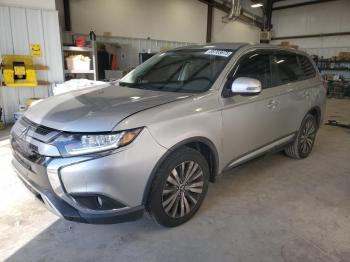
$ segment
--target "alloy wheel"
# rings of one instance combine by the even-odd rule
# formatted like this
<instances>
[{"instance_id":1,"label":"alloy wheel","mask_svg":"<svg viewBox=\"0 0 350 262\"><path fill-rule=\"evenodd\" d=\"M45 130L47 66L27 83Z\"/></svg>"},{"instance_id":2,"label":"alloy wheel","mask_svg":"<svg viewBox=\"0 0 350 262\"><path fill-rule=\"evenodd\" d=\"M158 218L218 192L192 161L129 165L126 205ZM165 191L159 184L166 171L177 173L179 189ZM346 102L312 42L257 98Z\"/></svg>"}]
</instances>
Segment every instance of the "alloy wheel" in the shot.
<instances>
[{"instance_id":1,"label":"alloy wheel","mask_svg":"<svg viewBox=\"0 0 350 262\"><path fill-rule=\"evenodd\" d=\"M314 122L313 119L309 119L305 124L302 130L299 143L300 147L300 151L304 154L308 154L311 150L315 139L316 133L316 127Z\"/></svg>"},{"instance_id":2,"label":"alloy wheel","mask_svg":"<svg viewBox=\"0 0 350 262\"><path fill-rule=\"evenodd\" d=\"M199 164L194 161L185 161L180 164L174 168L168 176L162 192L162 205L164 210L167 215L173 218L180 218L185 216L191 212L197 204L201 195L203 191L204 183L204 179L203 172Z\"/></svg>"}]
</instances>

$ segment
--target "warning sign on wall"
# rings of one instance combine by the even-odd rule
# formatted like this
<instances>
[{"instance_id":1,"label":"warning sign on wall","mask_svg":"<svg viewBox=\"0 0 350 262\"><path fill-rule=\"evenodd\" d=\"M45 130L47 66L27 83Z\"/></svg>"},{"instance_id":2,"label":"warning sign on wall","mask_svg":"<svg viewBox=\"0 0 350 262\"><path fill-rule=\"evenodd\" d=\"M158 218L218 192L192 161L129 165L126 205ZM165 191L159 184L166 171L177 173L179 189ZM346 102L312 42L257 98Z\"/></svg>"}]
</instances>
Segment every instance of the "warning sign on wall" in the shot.
<instances>
[{"instance_id":1,"label":"warning sign on wall","mask_svg":"<svg viewBox=\"0 0 350 262\"><path fill-rule=\"evenodd\" d=\"M41 55L41 45L39 44L31 44L31 56L36 57L41 57L42 53Z\"/></svg>"}]
</instances>

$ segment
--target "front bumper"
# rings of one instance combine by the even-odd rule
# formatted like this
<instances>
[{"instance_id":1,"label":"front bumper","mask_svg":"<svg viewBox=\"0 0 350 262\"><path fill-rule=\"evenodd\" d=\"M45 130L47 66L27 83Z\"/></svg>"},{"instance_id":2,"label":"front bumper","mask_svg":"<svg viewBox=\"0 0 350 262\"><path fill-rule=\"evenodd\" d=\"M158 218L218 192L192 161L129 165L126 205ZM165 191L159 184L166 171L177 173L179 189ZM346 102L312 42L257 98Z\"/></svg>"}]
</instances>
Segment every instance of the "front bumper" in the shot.
<instances>
[{"instance_id":1,"label":"front bumper","mask_svg":"<svg viewBox=\"0 0 350 262\"><path fill-rule=\"evenodd\" d=\"M67 158L57 157L44 157L32 161L22 155L16 148L15 143L12 143L13 155L12 165L22 181L47 208L55 214L68 220L86 223L101 224L117 223L141 218L144 212L143 199L145 190L147 189L153 167L165 152L165 149L157 144L146 129L139 136L135 142L128 147L112 152L97 155ZM105 196L121 204L116 208L104 210L91 209L78 202L74 196L87 194ZM145 154L145 148L149 149L152 154Z\"/></svg>"},{"instance_id":2,"label":"front bumper","mask_svg":"<svg viewBox=\"0 0 350 262\"><path fill-rule=\"evenodd\" d=\"M44 174L34 174L30 171L24 168L21 163L17 159L18 156L13 158L12 163L16 172L18 176L25 185L36 197L41 202L52 212L58 216L66 219L72 221L85 223L98 224L107 224L118 223L128 221L136 220L142 217L144 212L144 206L139 206L131 208L125 208L121 210L94 213L90 212L85 212L76 208L72 206L62 199L57 196L53 190L49 185L45 186L40 186L29 178L32 174L36 176Z\"/></svg>"}]
</instances>

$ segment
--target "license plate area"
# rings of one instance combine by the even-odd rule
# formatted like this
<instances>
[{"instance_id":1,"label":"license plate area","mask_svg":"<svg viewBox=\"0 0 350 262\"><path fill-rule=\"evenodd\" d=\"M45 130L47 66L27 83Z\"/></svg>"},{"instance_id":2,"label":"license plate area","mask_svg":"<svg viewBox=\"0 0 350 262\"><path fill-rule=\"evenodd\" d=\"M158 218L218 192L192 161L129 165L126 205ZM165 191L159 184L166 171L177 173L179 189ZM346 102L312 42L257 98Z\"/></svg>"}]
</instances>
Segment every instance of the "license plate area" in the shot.
<instances>
[{"instance_id":1,"label":"license plate area","mask_svg":"<svg viewBox=\"0 0 350 262\"><path fill-rule=\"evenodd\" d=\"M26 163L18 154L19 153L14 152L14 156L17 161L23 168L29 171L33 172L30 164Z\"/></svg>"},{"instance_id":2,"label":"license plate area","mask_svg":"<svg viewBox=\"0 0 350 262\"><path fill-rule=\"evenodd\" d=\"M51 189L51 186L47 176L46 169L46 167L42 165L36 163L32 163L32 162L28 160L18 152L17 153L14 149L13 154L13 158L12 162L14 167L17 171L23 178L23 179L27 181L34 186L35 190L38 187L43 190L47 189Z\"/></svg>"}]
</instances>

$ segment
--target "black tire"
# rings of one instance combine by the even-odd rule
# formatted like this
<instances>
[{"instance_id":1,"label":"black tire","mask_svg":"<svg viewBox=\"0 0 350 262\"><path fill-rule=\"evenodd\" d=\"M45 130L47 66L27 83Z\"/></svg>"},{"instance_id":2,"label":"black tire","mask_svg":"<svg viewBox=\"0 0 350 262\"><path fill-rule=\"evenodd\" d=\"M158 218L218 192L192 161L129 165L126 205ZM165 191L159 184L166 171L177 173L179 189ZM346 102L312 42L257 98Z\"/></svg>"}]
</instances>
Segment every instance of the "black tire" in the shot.
<instances>
[{"instance_id":1,"label":"black tire","mask_svg":"<svg viewBox=\"0 0 350 262\"><path fill-rule=\"evenodd\" d=\"M168 227L175 227L184 223L193 217L201 205L207 192L209 180L209 169L208 164L204 157L197 151L188 147L184 147L175 151L165 159L157 171L151 189L147 204L147 209L150 214L158 224ZM188 174L189 178L185 179ZM181 183L176 182L181 180Z\"/></svg>"},{"instance_id":2,"label":"black tire","mask_svg":"<svg viewBox=\"0 0 350 262\"><path fill-rule=\"evenodd\" d=\"M297 136L293 142L285 148L285 154L290 157L296 159L302 159L307 157L311 152L312 151L316 136L317 130L317 122L315 117L311 114L307 114L303 120L300 128L297 134Z\"/></svg>"}]
</instances>

